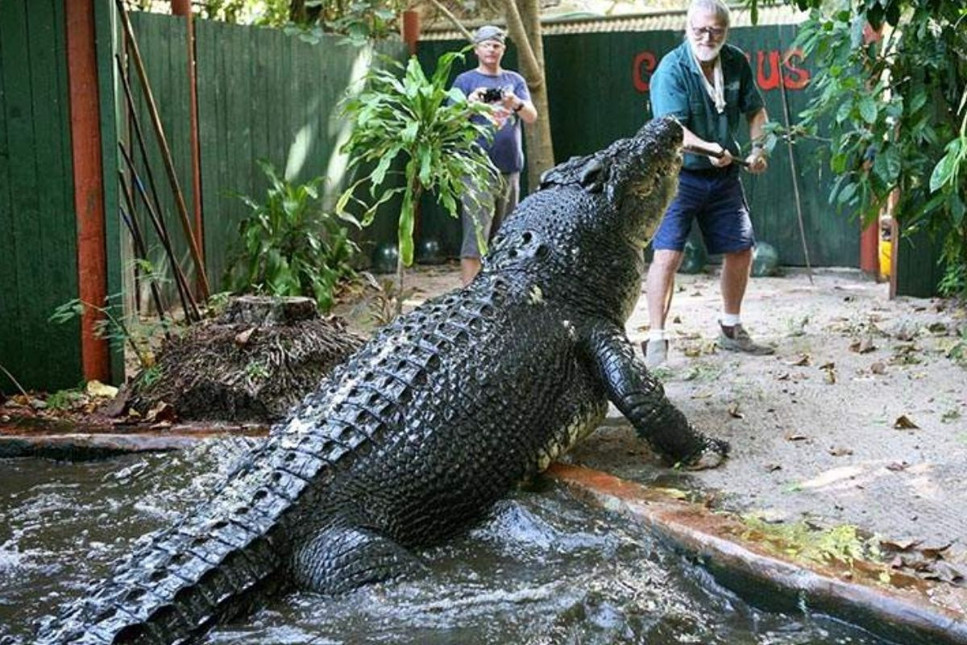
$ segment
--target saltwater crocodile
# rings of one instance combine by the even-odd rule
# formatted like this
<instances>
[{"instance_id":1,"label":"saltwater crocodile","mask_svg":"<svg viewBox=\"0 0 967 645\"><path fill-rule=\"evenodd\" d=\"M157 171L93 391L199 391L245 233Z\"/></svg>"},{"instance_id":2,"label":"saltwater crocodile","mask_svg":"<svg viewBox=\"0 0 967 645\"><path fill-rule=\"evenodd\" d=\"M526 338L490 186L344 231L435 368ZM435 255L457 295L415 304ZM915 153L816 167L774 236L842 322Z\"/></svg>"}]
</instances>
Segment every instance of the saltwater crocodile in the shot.
<instances>
[{"instance_id":1,"label":"saltwater crocodile","mask_svg":"<svg viewBox=\"0 0 967 645\"><path fill-rule=\"evenodd\" d=\"M39 643L167 643L192 641L216 622L243 613L263 594L296 587L331 595L421 569L411 549L436 543L467 528L519 482L536 473L597 426L611 400L658 452L671 460L699 466L717 466L728 447L697 432L666 398L661 385L635 356L623 328L639 294L642 251L677 186L682 130L674 120L661 120L595 154L564 163L545 174L540 191L525 199L494 241L480 274L468 287L431 300L381 330L293 411L203 505L173 528L154 535L118 566L112 578L39 628Z\"/></svg>"}]
</instances>

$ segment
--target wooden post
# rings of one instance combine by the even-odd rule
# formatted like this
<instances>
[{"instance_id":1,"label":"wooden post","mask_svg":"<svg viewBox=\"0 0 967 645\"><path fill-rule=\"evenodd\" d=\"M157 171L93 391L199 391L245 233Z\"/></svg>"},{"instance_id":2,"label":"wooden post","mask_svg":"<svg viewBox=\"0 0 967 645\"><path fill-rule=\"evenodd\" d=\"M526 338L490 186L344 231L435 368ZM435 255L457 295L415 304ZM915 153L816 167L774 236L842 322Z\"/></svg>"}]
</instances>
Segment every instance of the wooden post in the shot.
<instances>
[{"instance_id":1,"label":"wooden post","mask_svg":"<svg viewBox=\"0 0 967 645\"><path fill-rule=\"evenodd\" d=\"M878 222L873 222L862 230L860 241L860 269L865 273L875 278L879 276L879 226Z\"/></svg>"},{"instance_id":2,"label":"wooden post","mask_svg":"<svg viewBox=\"0 0 967 645\"><path fill-rule=\"evenodd\" d=\"M105 242L105 217L98 81L95 43L94 0L64 0L71 127L71 147L74 187L74 203L77 225L78 297L82 301L98 307L104 306L107 293L107 262ZM83 376L87 380L111 381L109 344L105 339L96 338L95 326L102 314L86 307L81 319L81 359Z\"/></svg>"},{"instance_id":3,"label":"wooden post","mask_svg":"<svg viewBox=\"0 0 967 645\"><path fill-rule=\"evenodd\" d=\"M204 246L204 233L201 194L199 130L198 117L197 85L194 26L190 0L172 0L172 14L184 16L186 20L187 48L189 91L190 141L191 152L194 225L194 231L203 259L205 255Z\"/></svg>"},{"instance_id":4,"label":"wooden post","mask_svg":"<svg viewBox=\"0 0 967 645\"><path fill-rule=\"evenodd\" d=\"M402 37L408 48L409 53L412 57L417 51L417 45L420 35L420 15L418 11L412 10L407 10L402 12Z\"/></svg>"}]
</instances>

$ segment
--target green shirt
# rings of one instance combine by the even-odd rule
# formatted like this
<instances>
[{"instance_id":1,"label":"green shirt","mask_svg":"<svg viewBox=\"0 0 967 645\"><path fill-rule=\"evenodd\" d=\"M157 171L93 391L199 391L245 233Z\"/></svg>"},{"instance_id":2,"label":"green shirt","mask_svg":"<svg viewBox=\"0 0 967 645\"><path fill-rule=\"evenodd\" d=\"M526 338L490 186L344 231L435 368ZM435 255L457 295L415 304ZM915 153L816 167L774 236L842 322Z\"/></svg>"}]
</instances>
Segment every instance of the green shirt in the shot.
<instances>
[{"instance_id":1,"label":"green shirt","mask_svg":"<svg viewBox=\"0 0 967 645\"><path fill-rule=\"evenodd\" d=\"M672 114L687 128L697 136L709 142L716 142L736 156L741 152L736 137L742 115L749 116L765 106L755 82L751 68L743 51L726 43L720 51L724 84L724 96L726 103L723 113L719 114L703 83L703 74L686 41L663 57L651 79L650 92L654 118ZM705 169L713 167L707 157L701 155L685 154L683 167L690 169Z\"/></svg>"}]
</instances>

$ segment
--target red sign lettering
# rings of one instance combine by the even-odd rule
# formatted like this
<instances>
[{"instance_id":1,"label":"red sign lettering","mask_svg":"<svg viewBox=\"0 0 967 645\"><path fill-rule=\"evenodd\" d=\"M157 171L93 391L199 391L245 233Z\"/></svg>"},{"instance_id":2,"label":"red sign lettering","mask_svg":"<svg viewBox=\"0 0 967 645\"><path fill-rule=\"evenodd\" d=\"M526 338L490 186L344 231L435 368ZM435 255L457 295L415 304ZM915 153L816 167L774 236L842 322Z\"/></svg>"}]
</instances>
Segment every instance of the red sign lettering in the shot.
<instances>
[{"instance_id":1,"label":"red sign lettering","mask_svg":"<svg viewBox=\"0 0 967 645\"><path fill-rule=\"evenodd\" d=\"M632 80L636 91L640 93L648 92L650 88L650 77L656 66L657 60L654 54L648 50L637 54L634 59L632 71Z\"/></svg>"},{"instance_id":2,"label":"red sign lettering","mask_svg":"<svg viewBox=\"0 0 967 645\"><path fill-rule=\"evenodd\" d=\"M783 56L779 50L756 51L756 81L761 90L766 91L778 89L780 81L787 90L800 90L807 86L810 76L809 71L798 66L793 61L803 61L803 52L799 49L791 49ZM647 93L650 89L650 78L657 65L658 59L652 51L642 51L635 55L632 66L632 83L637 93ZM752 56L749 52L745 55L751 62Z\"/></svg>"}]
</instances>

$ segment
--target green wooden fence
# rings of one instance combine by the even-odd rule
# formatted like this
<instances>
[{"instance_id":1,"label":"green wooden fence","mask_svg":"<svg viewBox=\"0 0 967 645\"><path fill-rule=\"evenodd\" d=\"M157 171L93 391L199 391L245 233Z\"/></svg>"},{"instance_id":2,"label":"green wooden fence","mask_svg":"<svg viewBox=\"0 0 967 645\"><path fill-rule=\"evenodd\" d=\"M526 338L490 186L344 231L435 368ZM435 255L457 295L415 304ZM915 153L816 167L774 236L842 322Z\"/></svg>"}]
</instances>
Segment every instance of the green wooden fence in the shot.
<instances>
[{"instance_id":1,"label":"green wooden fence","mask_svg":"<svg viewBox=\"0 0 967 645\"><path fill-rule=\"evenodd\" d=\"M0 1L0 232L0 363L24 387L56 387L77 384L80 370L79 321L58 326L47 321L55 307L77 296L77 249L70 139L63 0ZM14 384L0 371L0 390L14 392Z\"/></svg>"},{"instance_id":2,"label":"green wooden fence","mask_svg":"<svg viewBox=\"0 0 967 645\"><path fill-rule=\"evenodd\" d=\"M327 177L329 199L345 184L343 158L337 151L346 126L338 114L338 106L352 77L366 70L373 52L343 43L341 36L326 36L316 44L279 30L195 20L202 204L206 269L213 291L225 288L222 279L236 245L238 224L247 213L241 194L261 201L269 184L256 161L266 160L292 181L303 182L319 176ZM193 195L191 186L186 37L184 20L156 14L132 13L132 19L178 174L189 209ZM158 181L165 219L183 266L191 265L186 242L168 184L164 179L162 161L153 137L149 137L151 164ZM375 51L400 60L404 50L402 43L382 43ZM139 118L144 126L150 124L144 103L139 98ZM162 251L155 237L152 256L161 264Z\"/></svg>"}]
</instances>

